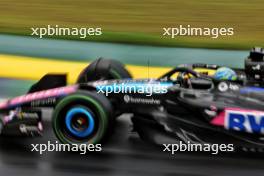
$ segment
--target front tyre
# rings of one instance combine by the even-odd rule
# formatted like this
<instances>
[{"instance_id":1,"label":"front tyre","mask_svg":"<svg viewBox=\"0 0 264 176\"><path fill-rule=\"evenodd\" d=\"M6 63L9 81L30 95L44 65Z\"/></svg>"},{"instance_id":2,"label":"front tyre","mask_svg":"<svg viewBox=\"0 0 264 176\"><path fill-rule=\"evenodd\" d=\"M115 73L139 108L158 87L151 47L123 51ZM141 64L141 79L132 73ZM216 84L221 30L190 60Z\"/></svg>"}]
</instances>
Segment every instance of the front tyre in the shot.
<instances>
[{"instance_id":1,"label":"front tyre","mask_svg":"<svg viewBox=\"0 0 264 176\"><path fill-rule=\"evenodd\" d=\"M68 96L62 99L57 105L53 113L52 122L54 132L57 137L62 143L69 144L79 144L83 143L90 144L94 144L101 143L109 133L113 123L112 112L112 108L110 103L108 99L103 95L98 94L94 92L81 92L81 91L74 94Z\"/></svg>"}]
</instances>

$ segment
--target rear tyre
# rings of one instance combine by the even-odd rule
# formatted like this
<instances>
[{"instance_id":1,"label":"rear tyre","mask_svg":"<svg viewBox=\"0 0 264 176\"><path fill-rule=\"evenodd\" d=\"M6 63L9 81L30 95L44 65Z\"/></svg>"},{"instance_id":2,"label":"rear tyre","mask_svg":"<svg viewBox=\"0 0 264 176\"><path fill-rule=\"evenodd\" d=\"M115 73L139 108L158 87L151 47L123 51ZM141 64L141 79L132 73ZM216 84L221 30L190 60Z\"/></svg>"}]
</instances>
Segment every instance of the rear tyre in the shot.
<instances>
[{"instance_id":1,"label":"rear tyre","mask_svg":"<svg viewBox=\"0 0 264 176\"><path fill-rule=\"evenodd\" d=\"M80 143L93 144L102 143L110 133L113 126L112 109L111 105L108 99L102 95L98 94L94 92L83 92L81 91L74 94L68 96L64 98L59 102L55 108L52 119L52 123L54 132L57 137L62 143L69 144L82 144Z\"/></svg>"},{"instance_id":2,"label":"rear tyre","mask_svg":"<svg viewBox=\"0 0 264 176\"><path fill-rule=\"evenodd\" d=\"M77 83L83 83L91 81L99 80L118 79L130 78L132 77L130 73L126 70L125 66L120 62L115 60L99 58L93 62L81 72L77 80Z\"/></svg>"}]
</instances>

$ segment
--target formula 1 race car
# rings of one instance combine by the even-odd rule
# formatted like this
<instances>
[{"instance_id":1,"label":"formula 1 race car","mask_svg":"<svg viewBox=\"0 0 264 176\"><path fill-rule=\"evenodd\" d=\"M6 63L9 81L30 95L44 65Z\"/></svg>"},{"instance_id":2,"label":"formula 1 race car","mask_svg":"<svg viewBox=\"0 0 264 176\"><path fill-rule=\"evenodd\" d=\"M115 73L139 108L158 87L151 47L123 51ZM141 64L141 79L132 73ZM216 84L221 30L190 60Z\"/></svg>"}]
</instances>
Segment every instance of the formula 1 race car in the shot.
<instances>
[{"instance_id":1,"label":"formula 1 race car","mask_svg":"<svg viewBox=\"0 0 264 176\"><path fill-rule=\"evenodd\" d=\"M134 129L142 138L158 144L169 143L180 141L195 143L214 143L225 144L232 143L238 148L246 148L260 150L264 148L263 136L264 132L264 89L260 87L249 87L235 81L233 72L228 69L220 70L224 79L215 79L210 76L199 73L187 67L177 67L157 79L132 79L129 73L121 63L113 60L98 59L82 71L75 85L66 86L66 75L47 75L30 88L29 92L25 95L0 103L1 135L21 135L30 136L41 135L43 131L42 122L42 109L47 108L53 108L52 123L54 132L62 143L94 143L100 143L104 141L114 127L115 117L125 113L133 113L132 121Z\"/></svg>"}]
</instances>

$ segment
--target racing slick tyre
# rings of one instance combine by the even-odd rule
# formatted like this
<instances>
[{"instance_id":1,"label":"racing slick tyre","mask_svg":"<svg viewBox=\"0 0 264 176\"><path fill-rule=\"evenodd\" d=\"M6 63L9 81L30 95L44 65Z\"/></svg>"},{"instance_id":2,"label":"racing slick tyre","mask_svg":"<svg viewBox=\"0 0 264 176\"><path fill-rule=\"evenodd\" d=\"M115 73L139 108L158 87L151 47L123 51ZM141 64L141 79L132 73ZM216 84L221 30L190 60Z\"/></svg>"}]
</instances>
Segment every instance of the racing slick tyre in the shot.
<instances>
[{"instance_id":1,"label":"racing slick tyre","mask_svg":"<svg viewBox=\"0 0 264 176\"><path fill-rule=\"evenodd\" d=\"M82 71L79 76L77 80L77 83L83 83L91 81L100 80L119 79L127 78L131 78L131 75L122 63L118 61L110 59L106 59L100 58L93 62Z\"/></svg>"},{"instance_id":2,"label":"racing slick tyre","mask_svg":"<svg viewBox=\"0 0 264 176\"><path fill-rule=\"evenodd\" d=\"M113 127L114 120L112 114L112 108L111 104L107 98L103 95L98 94L94 92L83 91L79 91L60 100L60 101L56 106L53 113L52 120L52 124L54 132L57 137L62 143L67 144L80 144L84 143L89 144L95 144L102 143L111 132Z\"/></svg>"}]
</instances>

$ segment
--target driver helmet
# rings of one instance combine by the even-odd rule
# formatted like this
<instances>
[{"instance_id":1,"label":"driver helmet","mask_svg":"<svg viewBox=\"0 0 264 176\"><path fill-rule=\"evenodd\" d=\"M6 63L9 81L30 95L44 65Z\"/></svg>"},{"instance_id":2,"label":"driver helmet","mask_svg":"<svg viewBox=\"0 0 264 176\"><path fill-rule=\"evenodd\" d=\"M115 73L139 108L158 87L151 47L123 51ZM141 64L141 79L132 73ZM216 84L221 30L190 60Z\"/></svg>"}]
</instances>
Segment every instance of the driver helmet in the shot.
<instances>
[{"instance_id":1,"label":"driver helmet","mask_svg":"<svg viewBox=\"0 0 264 176\"><path fill-rule=\"evenodd\" d=\"M217 69L214 75L214 78L218 80L228 80L233 81L237 80L237 75L235 71L227 67L221 67Z\"/></svg>"}]
</instances>

